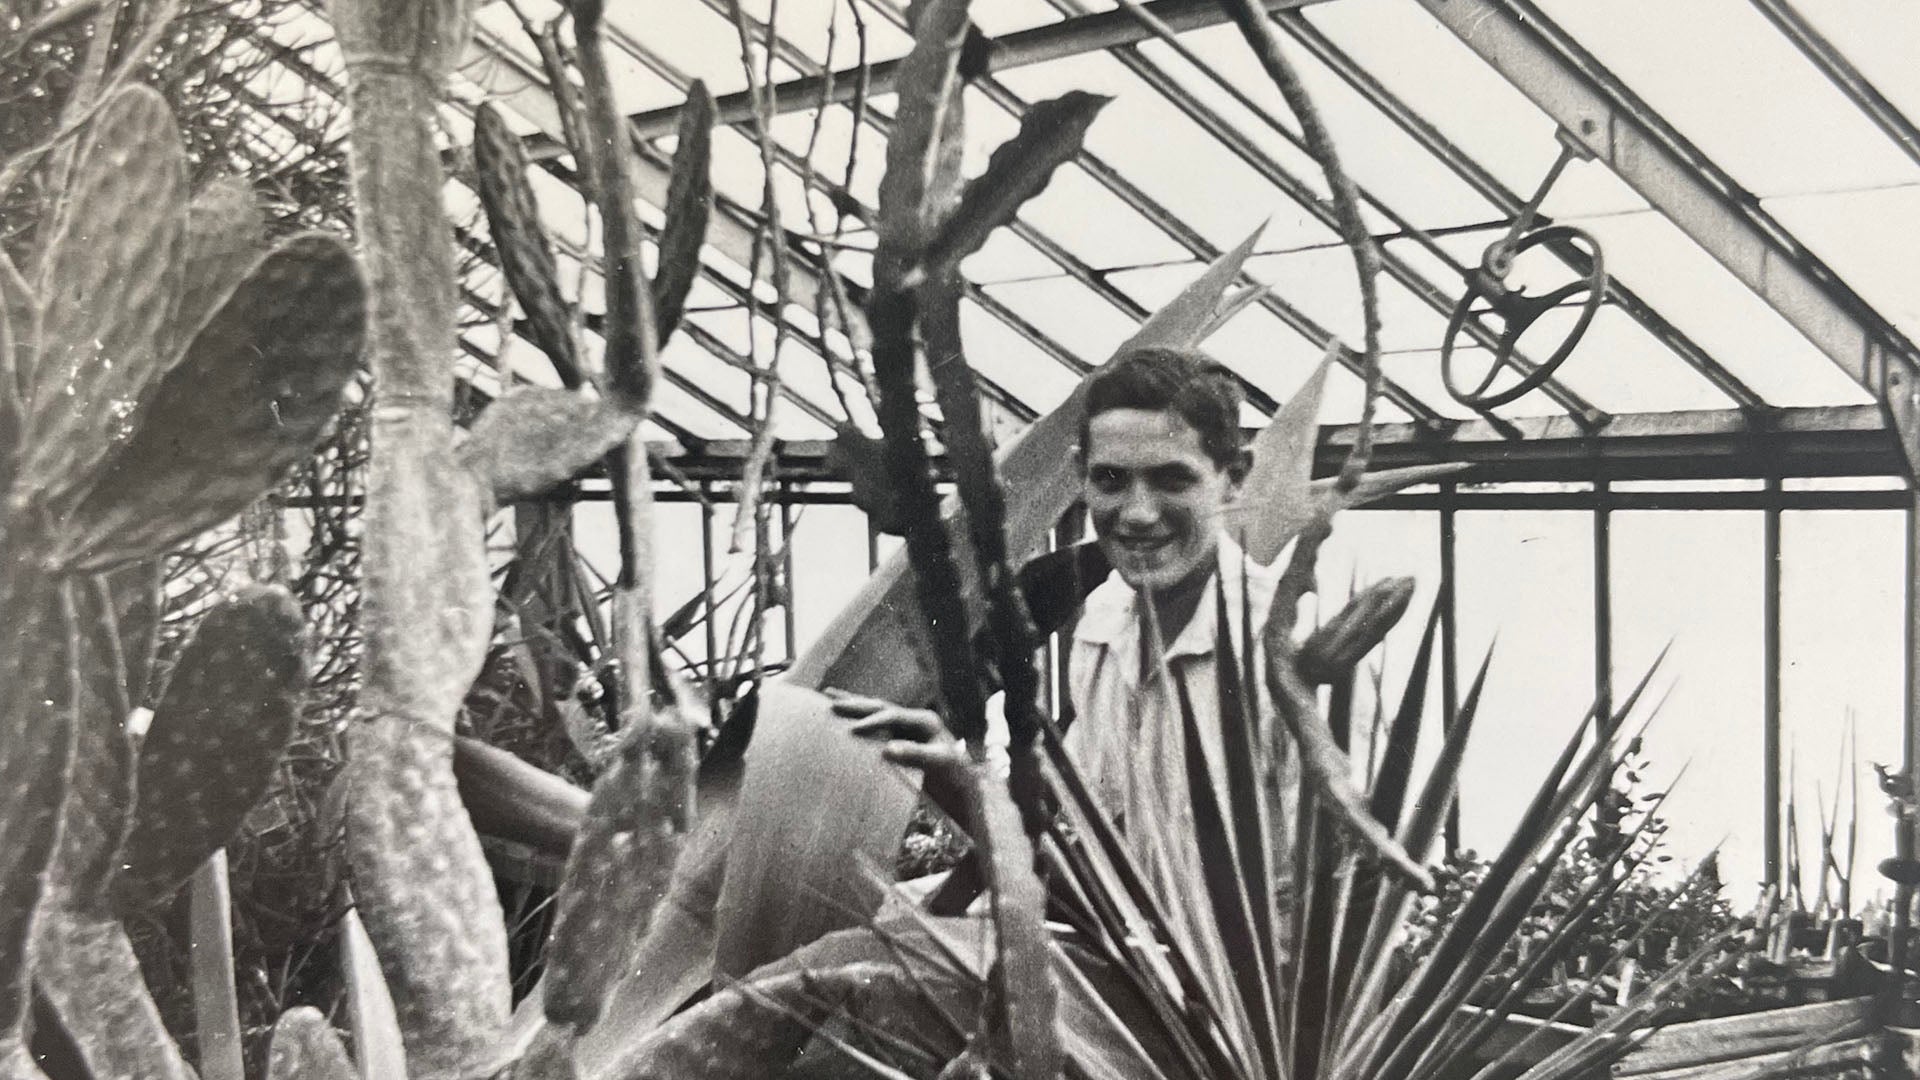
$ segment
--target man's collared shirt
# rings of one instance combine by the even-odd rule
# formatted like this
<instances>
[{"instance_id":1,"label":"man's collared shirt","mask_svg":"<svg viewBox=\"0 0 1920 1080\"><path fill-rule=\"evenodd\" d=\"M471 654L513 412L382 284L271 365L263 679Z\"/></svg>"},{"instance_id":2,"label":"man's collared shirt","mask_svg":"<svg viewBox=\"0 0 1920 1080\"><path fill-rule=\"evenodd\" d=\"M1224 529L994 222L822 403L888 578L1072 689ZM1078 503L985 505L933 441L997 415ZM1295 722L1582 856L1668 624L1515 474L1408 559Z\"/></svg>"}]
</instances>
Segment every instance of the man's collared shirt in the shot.
<instances>
[{"instance_id":1,"label":"man's collared shirt","mask_svg":"<svg viewBox=\"0 0 1920 1080\"><path fill-rule=\"evenodd\" d=\"M1261 637L1282 567L1255 564L1230 538L1220 537L1217 568L1192 617L1163 652L1164 663L1142 663L1142 636L1151 634L1139 594L1114 572L1088 596L1074 633L1069 665L1069 691L1076 719L1064 738L1066 749L1101 804L1119 824L1138 863L1159 896L1192 898L1196 903L1168 903L1176 934L1214 978L1227 973L1234 958L1213 956L1205 941L1219 941L1217 932L1200 933L1195 921L1211 923L1195 829L1186 757L1186 734L1179 703L1181 687L1191 704L1221 820L1228 819L1227 763L1219 687L1218 604L1224 599L1234 664L1240 672L1259 757L1254 770L1268 793L1270 862L1277 883L1289 879L1297 767L1289 739L1275 739L1277 719L1266 692ZM1148 820L1164 823L1164 829L1142 828ZM1245 647L1250 622L1253 648Z\"/></svg>"}]
</instances>

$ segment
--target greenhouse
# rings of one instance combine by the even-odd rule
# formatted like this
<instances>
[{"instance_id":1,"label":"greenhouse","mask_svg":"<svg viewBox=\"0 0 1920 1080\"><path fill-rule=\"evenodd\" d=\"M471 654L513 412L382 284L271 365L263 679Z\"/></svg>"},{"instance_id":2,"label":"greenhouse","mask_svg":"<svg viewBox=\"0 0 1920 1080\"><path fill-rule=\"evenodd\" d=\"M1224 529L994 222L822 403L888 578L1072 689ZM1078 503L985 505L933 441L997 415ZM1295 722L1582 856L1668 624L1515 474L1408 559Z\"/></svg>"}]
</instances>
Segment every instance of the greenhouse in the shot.
<instances>
[{"instance_id":1,"label":"greenhouse","mask_svg":"<svg viewBox=\"0 0 1920 1080\"><path fill-rule=\"evenodd\" d=\"M0 0L0 1080L622 1080L723 1077L1069 1080L1770 1080L1920 1076L1920 243L1920 13L1898 0L648 0Z\"/></svg>"}]
</instances>

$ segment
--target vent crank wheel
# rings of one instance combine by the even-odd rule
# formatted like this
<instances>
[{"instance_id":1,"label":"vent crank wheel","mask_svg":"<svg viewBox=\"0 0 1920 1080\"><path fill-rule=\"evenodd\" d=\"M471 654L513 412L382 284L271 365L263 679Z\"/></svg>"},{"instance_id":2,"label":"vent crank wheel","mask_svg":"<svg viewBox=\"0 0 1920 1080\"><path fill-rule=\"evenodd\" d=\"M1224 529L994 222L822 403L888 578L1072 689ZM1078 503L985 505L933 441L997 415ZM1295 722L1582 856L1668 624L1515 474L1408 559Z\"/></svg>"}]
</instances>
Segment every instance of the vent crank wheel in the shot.
<instances>
[{"instance_id":1,"label":"vent crank wheel","mask_svg":"<svg viewBox=\"0 0 1920 1080\"><path fill-rule=\"evenodd\" d=\"M1607 280L1600 245L1589 233L1569 225L1554 225L1531 231L1510 242L1503 239L1488 248L1479 267L1467 276L1467 291L1452 311L1441 350L1442 375L1447 390L1457 402L1482 413L1515 400L1545 384L1571 354L1588 329L1607 293ZM1508 289L1504 283L1516 257L1527 250L1559 241L1571 242L1588 252L1591 263L1588 275L1535 297L1521 289ZM1489 311L1503 322L1494 350L1493 363L1476 384L1465 385L1454 365L1454 345L1469 319ZM1577 319L1565 338L1545 361L1533 366L1515 354L1522 335L1541 318L1577 298L1580 305ZM1518 373L1518 380L1495 388L1495 384L1508 369ZM1477 313L1474 307L1483 301L1487 308Z\"/></svg>"}]
</instances>

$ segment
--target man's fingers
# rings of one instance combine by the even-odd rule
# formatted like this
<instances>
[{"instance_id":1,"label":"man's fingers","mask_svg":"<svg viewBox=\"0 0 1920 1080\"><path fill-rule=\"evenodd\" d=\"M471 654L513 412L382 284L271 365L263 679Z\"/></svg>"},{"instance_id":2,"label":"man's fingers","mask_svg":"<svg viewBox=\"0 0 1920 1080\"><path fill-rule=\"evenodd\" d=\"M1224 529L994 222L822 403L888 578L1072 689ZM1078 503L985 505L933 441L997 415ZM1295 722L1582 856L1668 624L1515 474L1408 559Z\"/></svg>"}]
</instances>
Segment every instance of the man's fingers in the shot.
<instances>
[{"instance_id":1,"label":"man's fingers","mask_svg":"<svg viewBox=\"0 0 1920 1080\"><path fill-rule=\"evenodd\" d=\"M900 739L925 743L938 739L945 734L944 726L938 716L927 711L895 708L887 708L859 720L848 728L851 732L859 737Z\"/></svg>"},{"instance_id":2,"label":"man's fingers","mask_svg":"<svg viewBox=\"0 0 1920 1080\"><path fill-rule=\"evenodd\" d=\"M897 740L888 742L882 749L882 758L897 765L929 771L965 767L968 763L968 756L963 746L956 741L933 744Z\"/></svg>"}]
</instances>

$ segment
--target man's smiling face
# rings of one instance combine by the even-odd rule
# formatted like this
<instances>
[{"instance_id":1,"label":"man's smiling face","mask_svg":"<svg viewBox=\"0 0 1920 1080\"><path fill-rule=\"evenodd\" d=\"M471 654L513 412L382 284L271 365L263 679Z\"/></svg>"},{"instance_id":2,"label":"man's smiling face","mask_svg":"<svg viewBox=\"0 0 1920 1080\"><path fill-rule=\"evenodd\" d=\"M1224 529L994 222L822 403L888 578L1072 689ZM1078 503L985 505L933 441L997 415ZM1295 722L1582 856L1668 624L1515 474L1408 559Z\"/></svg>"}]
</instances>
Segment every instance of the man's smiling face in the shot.
<instances>
[{"instance_id":1,"label":"man's smiling face","mask_svg":"<svg viewBox=\"0 0 1920 1080\"><path fill-rule=\"evenodd\" d=\"M1120 408L1099 411L1088 422L1086 446L1082 447L1083 495L1101 548L1125 581L1136 590L1158 592L1201 578L1212 568L1222 510L1237 496L1244 469L1219 465L1205 452L1199 432L1173 411Z\"/></svg>"}]
</instances>

